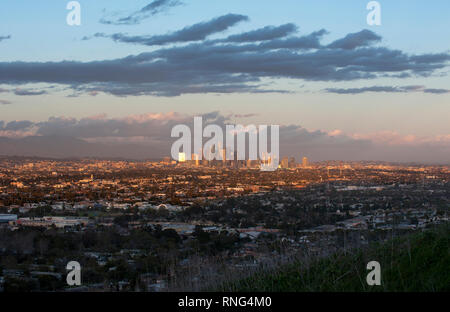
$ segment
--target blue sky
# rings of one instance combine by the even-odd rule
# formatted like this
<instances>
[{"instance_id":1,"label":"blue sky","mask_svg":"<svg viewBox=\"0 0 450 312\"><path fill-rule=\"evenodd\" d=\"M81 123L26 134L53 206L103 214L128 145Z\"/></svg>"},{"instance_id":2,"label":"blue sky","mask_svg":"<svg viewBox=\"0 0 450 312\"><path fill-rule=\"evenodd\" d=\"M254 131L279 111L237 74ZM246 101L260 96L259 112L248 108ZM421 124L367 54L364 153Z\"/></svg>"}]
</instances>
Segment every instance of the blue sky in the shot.
<instances>
[{"instance_id":1,"label":"blue sky","mask_svg":"<svg viewBox=\"0 0 450 312\"><path fill-rule=\"evenodd\" d=\"M125 31L131 34L160 34L228 13L235 13L250 16L250 21L234 27L228 33L244 31L268 25L277 25L289 22L296 23L303 34L322 28L330 31L327 41L364 28L370 28L382 36L385 45L413 53L445 51L449 49L448 29L450 29L450 1L438 0L432 2L413 0L380 1L382 12L382 25L369 27L366 23L366 5L369 1L363 0L336 1L332 0L311 1L297 0L283 0L281 5L278 1L258 0L241 1L237 0L219 1L197 0L188 1L183 5L146 20L139 25L127 26L112 26L99 24L99 20L104 11L112 13L119 12L126 14L141 8L151 1L146 0L132 1L111 0L107 1L79 1L82 7L82 25L78 27L68 26L65 21L67 13L66 4L70 1L54 0L33 1L29 0L14 0L1 3L0 22L2 33L12 35L12 40L2 47L1 61L20 60L40 60L44 61L68 59L87 60L119 57L129 53L138 53L149 49L143 47L120 45L104 40L93 42L80 42L81 37L98 32L108 32Z\"/></svg>"},{"instance_id":2,"label":"blue sky","mask_svg":"<svg viewBox=\"0 0 450 312\"><path fill-rule=\"evenodd\" d=\"M361 48L384 47L391 53L399 50L404 56L443 54L450 54L450 2L445 0L427 1L410 0L380 1L382 26L367 26L367 0L319 1L285 0L281 1L249 0L208 1L204 0L180 0L181 4L149 17L134 25L109 25L100 23L100 18L115 19L129 15L150 4L153 0L125 1L120 0L96 1L80 0L82 26L67 26L66 21L68 0L15 0L0 3L0 36L12 36L0 42L0 67L21 61L30 68L41 62L77 61L87 63L94 61L105 62L143 53L162 51L175 47L206 42L266 27L294 23L298 28L297 36L305 36L323 29L329 32L319 40L325 46L348 35L366 29L382 39ZM150 113L177 112L187 114L198 114L219 111L223 114L252 114L243 122L256 123L296 124L310 130L343 133L357 137L380 139L379 135L411 137L433 140L450 134L450 127L448 122L450 94L449 66L444 61L426 75L414 74L406 78L390 77L390 71L374 79L313 79L293 78L288 75L258 75L258 90L223 92L183 92L176 96L167 96L165 90L158 89L159 95L151 94L116 96L107 89L101 89L96 82L79 86L75 93L73 84L52 82L34 78L33 84L7 80L8 72L0 82L0 120L7 122L17 120L44 121L53 116L80 118L103 114L111 118ZM133 36L145 36L164 35L201 22L205 22L231 13L247 16L249 20L235 23L224 31L213 33L204 40L155 46L117 42L106 36L114 34ZM259 93L260 88L290 92ZM248 74L255 79L253 67ZM91 37L97 33L102 33L104 37ZM172 85L166 83L164 88L172 89ZM250 87L253 82L241 82ZM421 86L418 90L407 87ZM384 90L374 91L373 86ZM430 68L437 64L429 63ZM393 90L385 91L386 86ZM39 90L46 90L40 95Z\"/></svg>"}]
</instances>

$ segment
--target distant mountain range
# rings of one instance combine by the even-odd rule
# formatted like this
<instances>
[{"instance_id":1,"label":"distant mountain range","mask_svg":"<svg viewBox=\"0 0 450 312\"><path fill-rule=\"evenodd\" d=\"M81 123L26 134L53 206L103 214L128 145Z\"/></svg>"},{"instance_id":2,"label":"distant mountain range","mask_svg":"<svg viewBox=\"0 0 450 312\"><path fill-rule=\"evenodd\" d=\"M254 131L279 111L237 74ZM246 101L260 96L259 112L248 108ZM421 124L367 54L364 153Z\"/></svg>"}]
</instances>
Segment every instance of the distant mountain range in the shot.
<instances>
[{"instance_id":1,"label":"distant mountain range","mask_svg":"<svg viewBox=\"0 0 450 312\"><path fill-rule=\"evenodd\" d=\"M110 144L90 143L83 140L71 137L61 137L55 136L51 137L37 136L31 136L18 139L13 138L0 137L0 155L9 156L20 156L58 158L85 157L112 158L142 159L166 157L170 152L170 148L164 151L153 147L130 143L118 143Z\"/></svg>"}]
</instances>

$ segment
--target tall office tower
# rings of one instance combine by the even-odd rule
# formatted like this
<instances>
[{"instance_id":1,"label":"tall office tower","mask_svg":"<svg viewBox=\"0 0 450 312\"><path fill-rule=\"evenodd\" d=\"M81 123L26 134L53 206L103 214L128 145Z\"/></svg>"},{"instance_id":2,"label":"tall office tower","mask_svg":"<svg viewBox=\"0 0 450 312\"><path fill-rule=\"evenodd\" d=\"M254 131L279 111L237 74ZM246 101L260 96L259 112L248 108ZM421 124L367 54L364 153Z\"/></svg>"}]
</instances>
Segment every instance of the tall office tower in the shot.
<instances>
[{"instance_id":1,"label":"tall office tower","mask_svg":"<svg viewBox=\"0 0 450 312\"><path fill-rule=\"evenodd\" d=\"M308 158L307 157L303 157L302 160L302 166L304 167L308 167L309 163L308 165Z\"/></svg>"},{"instance_id":2,"label":"tall office tower","mask_svg":"<svg viewBox=\"0 0 450 312\"><path fill-rule=\"evenodd\" d=\"M205 150L204 153L205 159L204 157L205 162L204 162L206 166L210 167L212 164L212 159L213 155L212 150L212 146L209 150Z\"/></svg>"},{"instance_id":3,"label":"tall office tower","mask_svg":"<svg viewBox=\"0 0 450 312\"><path fill-rule=\"evenodd\" d=\"M233 155L233 159L231 161L231 168L236 169L238 168L237 153L237 151L234 151Z\"/></svg>"},{"instance_id":4,"label":"tall office tower","mask_svg":"<svg viewBox=\"0 0 450 312\"><path fill-rule=\"evenodd\" d=\"M263 165L267 165L268 157L266 152L263 152L261 160L261 162Z\"/></svg>"},{"instance_id":5,"label":"tall office tower","mask_svg":"<svg viewBox=\"0 0 450 312\"><path fill-rule=\"evenodd\" d=\"M290 157L289 162L289 168L295 168L296 166L296 162L295 157Z\"/></svg>"},{"instance_id":6,"label":"tall office tower","mask_svg":"<svg viewBox=\"0 0 450 312\"><path fill-rule=\"evenodd\" d=\"M180 152L178 156L178 161L181 162L185 162L186 160L186 154L184 152Z\"/></svg>"},{"instance_id":7,"label":"tall office tower","mask_svg":"<svg viewBox=\"0 0 450 312\"><path fill-rule=\"evenodd\" d=\"M226 150L224 147L222 150L222 166L225 167L226 167L227 160L226 159Z\"/></svg>"},{"instance_id":8,"label":"tall office tower","mask_svg":"<svg viewBox=\"0 0 450 312\"><path fill-rule=\"evenodd\" d=\"M283 157L281 161L281 168L288 168L289 166L289 161L288 157Z\"/></svg>"},{"instance_id":9,"label":"tall office tower","mask_svg":"<svg viewBox=\"0 0 450 312\"><path fill-rule=\"evenodd\" d=\"M195 166L199 166L199 155L194 153L192 155L192 162Z\"/></svg>"},{"instance_id":10,"label":"tall office tower","mask_svg":"<svg viewBox=\"0 0 450 312\"><path fill-rule=\"evenodd\" d=\"M202 146L200 149L200 154L198 155L202 155L200 157L200 164L205 167L208 166L208 160L206 159L206 155L204 155L208 152L204 150Z\"/></svg>"}]
</instances>

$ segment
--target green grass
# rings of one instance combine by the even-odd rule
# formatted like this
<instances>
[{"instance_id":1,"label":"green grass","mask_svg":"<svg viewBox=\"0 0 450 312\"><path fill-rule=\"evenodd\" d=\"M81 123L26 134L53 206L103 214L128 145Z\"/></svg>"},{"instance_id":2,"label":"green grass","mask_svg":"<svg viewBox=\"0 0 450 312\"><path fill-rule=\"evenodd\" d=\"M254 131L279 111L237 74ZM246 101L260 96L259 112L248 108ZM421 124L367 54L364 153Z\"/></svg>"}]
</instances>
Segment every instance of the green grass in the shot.
<instances>
[{"instance_id":1,"label":"green grass","mask_svg":"<svg viewBox=\"0 0 450 312\"><path fill-rule=\"evenodd\" d=\"M436 228L398 238L384 243L373 245L365 249L355 250L349 253L337 253L329 257L314 260L307 266L299 262L282 266L269 273L260 273L233 283L228 283L220 287L220 291L258 291L281 292L319 291L342 292L361 292L384 291L406 292L415 291L450 291L450 254L449 250L450 232L450 227L448 223ZM378 261L381 265L381 286L367 286L366 277L369 272L366 268L367 263L371 261Z\"/></svg>"}]
</instances>

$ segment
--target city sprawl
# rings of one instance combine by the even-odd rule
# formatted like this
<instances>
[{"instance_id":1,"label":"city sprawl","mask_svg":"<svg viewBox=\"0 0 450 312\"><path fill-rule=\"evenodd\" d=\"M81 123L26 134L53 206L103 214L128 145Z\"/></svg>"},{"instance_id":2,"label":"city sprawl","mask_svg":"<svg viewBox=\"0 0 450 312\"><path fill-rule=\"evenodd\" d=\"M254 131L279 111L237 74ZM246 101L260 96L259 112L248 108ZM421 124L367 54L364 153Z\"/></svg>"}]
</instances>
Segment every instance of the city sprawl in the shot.
<instances>
[{"instance_id":1,"label":"city sprawl","mask_svg":"<svg viewBox=\"0 0 450 312\"><path fill-rule=\"evenodd\" d=\"M83 269L83 285L77 289L94 291L139 290L155 291L212 289L227 281L242 277L262 267L270 267L298 258L326 256L335 251L367 246L370 242L383 240L448 221L450 190L448 166L412 165L371 162L309 162L305 156L299 164L292 158L282 158L278 171L260 172L257 162L233 161L173 161L167 158L161 161L134 161L86 159L69 160L5 157L0 159L0 287L12 290L78 290L67 286L65 265L72 260L78 261Z\"/></svg>"}]
</instances>

